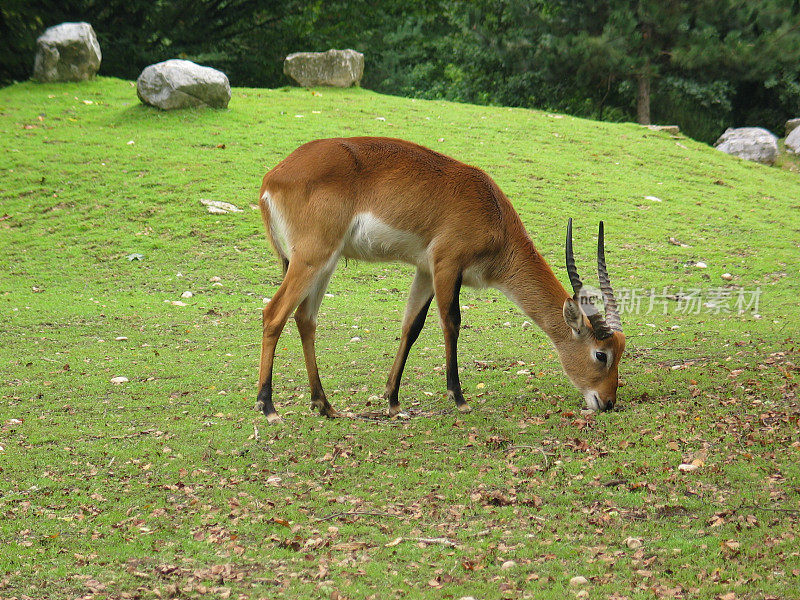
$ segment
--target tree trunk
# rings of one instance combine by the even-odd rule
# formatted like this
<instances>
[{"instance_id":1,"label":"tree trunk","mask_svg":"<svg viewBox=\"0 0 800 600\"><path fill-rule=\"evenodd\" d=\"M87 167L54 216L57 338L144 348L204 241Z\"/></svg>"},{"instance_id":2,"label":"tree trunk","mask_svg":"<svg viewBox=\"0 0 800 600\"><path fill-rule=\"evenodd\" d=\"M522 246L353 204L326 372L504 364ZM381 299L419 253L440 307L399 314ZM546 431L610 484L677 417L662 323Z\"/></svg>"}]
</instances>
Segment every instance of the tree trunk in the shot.
<instances>
[{"instance_id":1,"label":"tree trunk","mask_svg":"<svg viewBox=\"0 0 800 600\"><path fill-rule=\"evenodd\" d=\"M639 124L648 125L651 123L650 116L650 97L651 77L649 73L645 71L637 76L637 120Z\"/></svg>"}]
</instances>

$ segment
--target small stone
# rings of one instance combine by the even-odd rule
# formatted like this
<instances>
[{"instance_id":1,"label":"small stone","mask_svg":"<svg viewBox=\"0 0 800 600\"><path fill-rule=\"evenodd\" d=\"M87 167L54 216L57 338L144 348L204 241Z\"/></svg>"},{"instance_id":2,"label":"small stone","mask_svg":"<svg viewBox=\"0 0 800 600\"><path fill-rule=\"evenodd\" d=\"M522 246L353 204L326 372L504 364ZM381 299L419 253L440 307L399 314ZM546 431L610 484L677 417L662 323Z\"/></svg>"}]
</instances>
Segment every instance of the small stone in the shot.
<instances>
[{"instance_id":1,"label":"small stone","mask_svg":"<svg viewBox=\"0 0 800 600\"><path fill-rule=\"evenodd\" d=\"M585 577L581 576L575 576L570 579L570 586L576 587L588 584L589 583L587 579Z\"/></svg>"},{"instance_id":2,"label":"small stone","mask_svg":"<svg viewBox=\"0 0 800 600\"><path fill-rule=\"evenodd\" d=\"M182 307L187 306L187 304L181 301L176 300L171 302L172 305Z\"/></svg>"},{"instance_id":3,"label":"small stone","mask_svg":"<svg viewBox=\"0 0 800 600\"><path fill-rule=\"evenodd\" d=\"M732 274L728 273L723 273L721 276L722 279L726 281L730 281L734 279L733 278Z\"/></svg>"},{"instance_id":4,"label":"small stone","mask_svg":"<svg viewBox=\"0 0 800 600\"><path fill-rule=\"evenodd\" d=\"M651 130L659 132L664 132L673 135L677 135L680 133L680 129L678 125L647 125L646 127Z\"/></svg>"},{"instance_id":5,"label":"small stone","mask_svg":"<svg viewBox=\"0 0 800 600\"><path fill-rule=\"evenodd\" d=\"M590 597L588 591L584 590L581 590L576 593L576 598L580 598L581 599Z\"/></svg>"},{"instance_id":6,"label":"small stone","mask_svg":"<svg viewBox=\"0 0 800 600\"><path fill-rule=\"evenodd\" d=\"M695 464L683 463L678 466L678 470L682 472L690 472L698 469L699 465Z\"/></svg>"},{"instance_id":7,"label":"small stone","mask_svg":"<svg viewBox=\"0 0 800 600\"><path fill-rule=\"evenodd\" d=\"M117 385L125 383L129 381L127 377L122 376L118 376L111 379L110 382Z\"/></svg>"},{"instance_id":8,"label":"small stone","mask_svg":"<svg viewBox=\"0 0 800 600\"><path fill-rule=\"evenodd\" d=\"M355 336L350 339L350 342L358 342L362 341L362 338L358 337L359 336Z\"/></svg>"},{"instance_id":9,"label":"small stone","mask_svg":"<svg viewBox=\"0 0 800 600\"><path fill-rule=\"evenodd\" d=\"M624 540L624 542L629 549L636 549L642 547L643 543L641 539L632 537L629 537Z\"/></svg>"},{"instance_id":10,"label":"small stone","mask_svg":"<svg viewBox=\"0 0 800 600\"><path fill-rule=\"evenodd\" d=\"M522 325L522 329L530 329L532 326L532 324L528 321L523 321Z\"/></svg>"},{"instance_id":11,"label":"small stone","mask_svg":"<svg viewBox=\"0 0 800 600\"><path fill-rule=\"evenodd\" d=\"M217 276L212 276L209 281L212 282L219 282L222 280L221 277Z\"/></svg>"},{"instance_id":12,"label":"small stone","mask_svg":"<svg viewBox=\"0 0 800 600\"><path fill-rule=\"evenodd\" d=\"M702 262L698 262L694 265L698 268L704 269L707 268L708 265L704 262L700 261Z\"/></svg>"},{"instance_id":13,"label":"small stone","mask_svg":"<svg viewBox=\"0 0 800 600\"><path fill-rule=\"evenodd\" d=\"M115 338L115 341L126 341L129 339L125 336L119 336Z\"/></svg>"},{"instance_id":14,"label":"small stone","mask_svg":"<svg viewBox=\"0 0 800 600\"><path fill-rule=\"evenodd\" d=\"M207 207L208 212L214 214L225 214L233 212L243 212L241 209L231 203L215 200L201 198L200 203Z\"/></svg>"},{"instance_id":15,"label":"small stone","mask_svg":"<svg viewBox=\"0 0 800 600\"><path fill-rule=\"evenodd\" d=\"M661 202L663 201L659 198L654 196L645 196L645 199L648 200L655 202Z\"/></svg>"},{"instance_id":16,"label":"small stone","mask_svg":"<svg viewBox=\"0 0 800 600\"><path fill-rule=\"evenodd\" d=\"M190 291L184 291L181 295L182 298L189 298L193 297L193 293Z\"/></svg>"},{"instance_id":17,"label":"small stone","mask_svg":"<svg viewBox=\"0 0 800 600\"><path fill-rule=\"evenodd\" d=\"M689 245L679 241L675 238L673 237L669 237L669 242L670 244L686 248L686 247L690 247Z\"/></svg>"},{"instance_id":18,"label":"small stone","mask_svg":"<svg viewBox=\"0 0 800 600\"><path fill-rule=\"evenodd\" d=\"M508 570L513 568L517 566L517 565L516 561L512 560L508 560L504 562L503 562L501 566L502 571L503 570Z\"/></svg>"}]
</instances>

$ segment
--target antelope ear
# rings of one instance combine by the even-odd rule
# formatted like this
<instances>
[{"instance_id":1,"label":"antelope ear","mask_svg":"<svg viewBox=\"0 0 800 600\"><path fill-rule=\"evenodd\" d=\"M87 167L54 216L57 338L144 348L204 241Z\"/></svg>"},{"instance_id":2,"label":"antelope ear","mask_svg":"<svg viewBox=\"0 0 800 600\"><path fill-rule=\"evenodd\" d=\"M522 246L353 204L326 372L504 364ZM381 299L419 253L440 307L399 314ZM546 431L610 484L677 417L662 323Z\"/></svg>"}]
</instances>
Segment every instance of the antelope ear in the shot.
<instances>
[{"instance_id":1,"label":"antelope ear","mask_svg":"<svg viewBox=\"0 0 800 600\"><path fill-rule=\"evenodd\" d=\"M575 300L569 298L564 302L563 309L563 314L566 324L572 329L573 333L576 337L584 337L591 334L591 329L587 322L586 317L579 305Z\"/></svg>"}]
</instances>

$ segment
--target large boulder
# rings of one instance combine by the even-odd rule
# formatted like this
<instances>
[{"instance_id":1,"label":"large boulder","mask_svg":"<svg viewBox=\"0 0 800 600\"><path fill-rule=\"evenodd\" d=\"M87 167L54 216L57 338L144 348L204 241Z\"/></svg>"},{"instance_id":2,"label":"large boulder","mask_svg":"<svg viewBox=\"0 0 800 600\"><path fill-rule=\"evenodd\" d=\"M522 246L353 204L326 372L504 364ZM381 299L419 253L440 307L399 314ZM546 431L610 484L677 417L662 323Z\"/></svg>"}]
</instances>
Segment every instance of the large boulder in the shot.
<instances>
[{"instance_id":1,"label":"large boulder","mask_svg":"<svg viewBox=\"0 0 800 600\"><path fill-rule=\"evenodd\" d=\"M172 59L145 67L137 80L137 95L143 103L167 110L199 106L208 106L218 108L226 108L231 96L229 80L225 74L210 67L201 66L186 60Z\"/></svg>"},{"instance_id":2,"label":"large boulder","mask_svg":"<svg viewBox=\"0 0 800 600\"><path fill-rule=\"evenodd\" d=\"M789 136L794 130L800 127L800 118L792 118L794 119L787 120L785 124L785 136Z\"/></svg>"},{"instance_id":3,"label":"large boulder","mask_svg":"<svg viewBox=\"0 0 800 600\"><path fill-rule=\"evenodd\" d=\"M325 52L299 52L288 55L284 62L284 73L293 79L301 86L306 87L323 86L346 87L359 84L363 75L364 65L364 55L351 49L339 50L332 49Z\"/></svg>"},{"instance_id":4,"label":"large boulder","mask_svg":"<svg viewBox=\"0 0 800 600\"><path fill-rule=\"evenodd\" d=\"M800 154L800 127L798 127L793 129L785 139L785 146L788 153L796 154Z\"/></svg>"},{"instance_id":5,"label":"large boulder","mask_svg":"<svg viewBox=\"0 0 800 600\"><path fill-rule=\"evenodd\" d=\"M719 138L714 145L717 149L740 158L770 165L774 163L778 155L778 138L766 129L753 127L744 127L740 128L729 128Z\"/></svg>"},{"instance_id":6,"label":"large boulder","mask_svg":"<svg viewBox=\"0 0 800 600\"><path fill-rule=\"evenodd\" d=\"M102 56L95 32L90 24L83 22L67 22L48 28L37 40L37 52L35 56L33 79L43 82L82 81L93 77L99 69Z\"/></svg>"}]
</instances>

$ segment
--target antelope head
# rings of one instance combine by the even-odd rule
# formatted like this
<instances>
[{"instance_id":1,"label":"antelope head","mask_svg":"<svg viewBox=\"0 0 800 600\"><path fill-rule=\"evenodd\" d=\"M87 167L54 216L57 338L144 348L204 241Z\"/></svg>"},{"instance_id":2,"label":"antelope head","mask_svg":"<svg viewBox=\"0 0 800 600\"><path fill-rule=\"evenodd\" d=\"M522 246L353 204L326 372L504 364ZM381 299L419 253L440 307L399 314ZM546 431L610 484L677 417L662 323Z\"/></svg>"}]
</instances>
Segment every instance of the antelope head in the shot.
<instances>
[{"instance_id":1,"label":"antelope head","mask_svg":"<svg viewBox=\"0 0 800 600\"><path fill-rule=\"evenodd\" d=\"M622 331L621 321L606 267L604 251L604 228L602 220L599 225L597 258L600 294L593 294L594 289L583 285L576 269L572 245L572 218L568 223L566 242L566 264L569 277L574 293L573 297L566 300L563 306L563 317L571 332L571 338L559 352L566 374L583 395L587 406L590 410L607 411L614 407L618 385L618 366L625 347L625 337ZM605 307L605 317L598 310L593 301L601 294Z\"/></svg>"}]
</instances>

